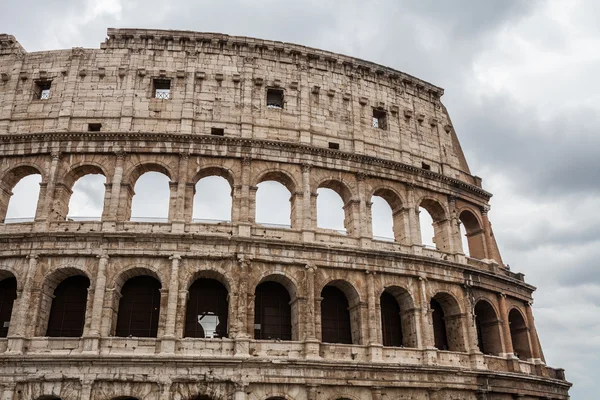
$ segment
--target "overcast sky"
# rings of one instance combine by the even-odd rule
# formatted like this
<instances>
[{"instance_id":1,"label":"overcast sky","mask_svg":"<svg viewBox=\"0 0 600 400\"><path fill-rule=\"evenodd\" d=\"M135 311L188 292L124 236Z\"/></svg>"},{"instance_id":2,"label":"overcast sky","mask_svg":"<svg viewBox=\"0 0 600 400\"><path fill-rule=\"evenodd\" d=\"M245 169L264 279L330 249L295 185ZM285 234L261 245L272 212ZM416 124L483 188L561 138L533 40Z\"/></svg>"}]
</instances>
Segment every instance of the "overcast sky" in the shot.
<instances>
[{"instance_id":1,"label":"overcast sky","mask_svg":"<svg viewBox=\"0 0 600 400\"><path fill-rule=\"evenodd\" d=\"M532 0L411 1L391 0L306 1L302 2L247 0L230 1L84 0L24 0L2 7L0 30L14 35L28 51L67 48L78 46L97 48L105 37L106 27L137 27L209 31L293 42L355 56L399 69L447 89L442 101L447 106L473 173L484 178L484 188L494 193L490 217L505 261L516 271L526 273L526 281L537 286L534 309L538 331L549 365L566 368L567 378L576 384L571 392L574 399L596 399L600 359L600 247L600 109L600 2L592 0L536 1Z\"/></svg>"}]
</instances>

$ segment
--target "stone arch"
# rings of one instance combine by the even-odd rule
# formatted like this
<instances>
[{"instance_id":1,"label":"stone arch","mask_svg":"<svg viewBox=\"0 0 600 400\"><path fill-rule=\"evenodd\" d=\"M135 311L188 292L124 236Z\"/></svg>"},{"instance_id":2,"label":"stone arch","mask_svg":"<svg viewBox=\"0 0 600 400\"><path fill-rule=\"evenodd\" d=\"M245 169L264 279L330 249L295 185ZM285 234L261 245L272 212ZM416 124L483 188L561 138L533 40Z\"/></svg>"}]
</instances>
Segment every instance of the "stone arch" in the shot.
<instances>
[{"instance_id":1,"label":"stone arch","mask_svg":"<svg viewBox=\"0 0 600 400\"><path fill-rule=\"evenodd\" d=\"M206 270L196 271L187 287L187 294L185 303L181 309L185 310L185 320L183 326L183 337L191 337L220 338L227 337L230 330L230 317L232 306L230 299L230 287L227 278L222 274L216 271Z\"/></svg>"},{"instance_id":2,"label":"stone arch","mask_svg":"<svg viewBox=\"0 0 600 400\"><path fill-rule=\"evenodd\" d=\"M171 170L169 166L159 161L154 161L150 162L143 162L139 163L125 173L123 181L127 190L122 190L123 194L121 197L124 203L122 206L125 210L125 219L130 220L132 216L133 201L135 193L135 187L141 176L147 173L152 172L160 173L168 178L169 182L168 193L169 199L167 205L168 214L167 221L170 216L171 212L170 212L172 192L171 184L175 175ZM143 222L148 219L143 216L139 216L140 220Z\"/></svg>"},{"instance_id":3,"label":"stone arch","mask_svg":"<svg viewBox=\"0 0 600 400\"><path fill-rule=\"evenodd\" d=\"M192 180L191 207L189 211L193 222L211 223L212 222L228 222L232 221L233 209L234 183L234 177L233 173L230 169L220 166L213 165L203 167L197 171ZM205 201L220 199L214 204L218 205L219 210L213 210L214 207L205 207L205 210L218 211L217 215L202 215L198 213L197 205L201 205L202 195L206 192L199 190L197 186L207 184L211 186L211 199L204 198ZM215 178L211 184L210 180L201 181L206 178ZM227 208L220 209L220 205L228 204Z\"/></svg>"},{"instance_id":4,"label":"stone arch","mask_svg":"<svg viewBox=\"0 0 600 400\"><path fill-rule=\"evenodd\" d=\"M110 284L106 286L112 289L112 298L107 299L111 305L111 321L110 334L114 336L116 334L118 318L121 304L123 286L131 279L141 277L150 277L155 279L158 283L159 290L164 287L163 279L156 268L149 266L130 266L132 265L126 267L110 280ZM166 299L166 297L162 296L161 297L159 305L159 322L158 333L160 336L161 324L164 313L160 313L160 310L164 310Z\"/></svg>"},{"instance_id":5,"label":"stone arch","mask_svg":"<svg viewBox=\"0 0 600 400\"><path fill-rule=\"evenodd\" d=\"M347 323L344 318L349 318L349 326L351 339L349 344L362 344L363 340L362 328L363 314L363 304L359 293L351 283L343 279L334 279L328 281L320 287L319 291L321 299L321 306L320 314L321 322L321 337L323 342L324 330L332 328L337 324L338 327L344 327ZM335 291L327 288L334 288L338 290L346 297L348 316L341 314L337 320L328 321L323 317L329 318L330 313L326 310L335 308L341 311L342 304L336 298ZM328 301L325 294L330 294L332 301Z\"/></svg>"},{"instance_id":6,"label":"stone arch","mask_svg":"<svg viewBox=\"0 0 600 400\"><path fill-rule=\"evenodd\" d=\"M419 208L423 208L431 216L434 234L433 240L437 250L449 252L451 250L450 235L450 228L448 216L448 211L444 205L439 200L429 196L423 196L417 203L417 216L420 212Z\"/></svg>"},{"instance_id":7,"label":"stone arch","mask_svg":"<svg viewBox=\"0 0 600 400\"><path fill-rule=\"evenodd\" d=\"M298 196L297 190L298 186L294 177L286 171L278 169L270 169L262 172L254 181L254 187L256 187L251 203L253 206L252 215L255 222L264 225L285 228L298 226L300 222L296 216L296 209L299 205L297 200ZM272 196L270 198L271 202L277 201L277 210L282 210L280 214L269 213L269 217L276 219L270 219L264 215L265 206L261 207L261 194L263 190L271 191ZM261 211L264 212L261 219ZM266 187L263 185L270 185Z\"/></svg>"},{"instance_id":8,"label":"stone arch","mask_svg":"<svg viewBox=\"0 0 600 400\"><path fill-rule=\"evenodd\" d=\"M108 183L109 177L103 165L95 162L87 161L89 162L81 162L74 165L66 172L62 176L55 188L54 203L53 212L55 213L54 216L57 220L65 220L69 214L70 206L71 206L70 201L73 194L73 189L76 183L82 178L89 175L103 175ZM104 192L103 203L104 203L105 194Z\"/></svg>"},{"instance_id":9,"label":"stone arch","mask_svg":"<svg viewBox=\"0 0 600 400\"><path fill-rule=\"evenodd\" d=\"M12 316L15 312L14 303L17 297L18 285L18 281L16 276L11 271L0 269L0 337L7 337L8 335L9 326L5 326L4 322L13 320Z\"/></svg>"},{"instance_id":10,"label":"stone arch","mask_svg":"<svg viewBox=\"0 0 600 400\"><path fill-rule=\"evenodd\" d=\"M87 285L86 290L88 290L85 307L83 313L83 321L82 332L89 323L88 321L91 311L91 299L93 292L87 289L91 286L90 275L85 270L71 266L63 266L55 269L46 275L41 287L38 309L39 309L35 332L35 336L46 336L47 331L50 320L55 291L60 284L72 277L80 276L87 278Z\"/></svg>"},{"instance_id":11,"label":"stone arch","mask_svg":"<svg viewBox=\"0 0 600 400\"><path fill-rule=\"evenodd\" d=\"M432 313L432 320L434 335L434 343L437 348L441 350L458 351L462 352L466 351L466 347L464 329L464 315L461 308L460 303L455 296L447 292L439 291L431 298L430 305L430 310Z\"/></svg>"},{"instance_id":12,"label":"stone arch","mask_svg":"<svg viewBox=\"0 0 600 400\"><path fill-rule=\"evenodd\" d=\"M382 198L389 206L391 210L391 219L394 241L402 243L406 241L408 232L406 217L406 213L404 211L404 202L401 195L393 188L385 186L380 186L372 190L370 198L371 204L375 196ZM371 224L372 226L372 212L369 217L371 218Z\"/></svg>"},{"instance_id":13,"label":"stone arch","mask_svg":"<svg viewBox=\"0 0 600 400\"><path fill-rule=\"evenodd\" d=\"M28 163L21 163L10 168L2 173L0 180L0 221L4 223L13 193L12 191L19 182L24 178L31 175L39 175L41 178L41 182L45 182L45 175L42 168L34 164ZM34 218L38 216L41 204L42 193L40 190L38 197Z\"/></svg>"},{"instance_id":14,"label":"stone arch","mask_svg":"<svg viewBox=\"0 0 600 400\"><path fill-rule=\"evenodd\" d=\"M341 198L344 217L343 223L344 229L346 234L353 236L358 233L357 225L358 213L356 205L353 201L354 197L349 185L344 182L343 180L330 178L325 178L318 183L315 191L318 195L320 189L329 189L336 193ZM316 211L317 221L317 227L320 227L319 216L324 212L320 209L324 206L319 207L319 198L317 197ZM336 225L338 225L340 221L336 221Z\"/></svg>"},{"instance_id":15,"label":"stone arch","mask_svg":"<svg viewBox=\"0 0 600 400\"><path fill-rule=\"evenodd\" d=\"M382 336L382 343L386 346L418 347L418 342L417 327L418 321L415 312L415 305L413 297L407 289L399 286L387 286L379 295L379 301L381 314ZM396 304L398 313L395 317L390 315L386 318L384 307L384 297L386 294L392 297ZM392 310L391 306L387 311L389 314ZM399 326L391 326L388 324L396 324Z\"/></svg>"},{"instance_id":16,"label":"stone arch","mask_svg":"<svg viewBox=\"0 0 600 400\"><path fill-rule=\"evenodd\" d=\"M519 307L515 306L510 309L508 316L511 340L513 345L514 354L520 359L525 360L533 358L531 342L529 334L529 326L525 315Z\"/></svg>"},{"instance_id":17,"label":"stone arch","mask_svg":"<svg viewBox=\"0 0 600 400\"><path fill-rule=\"evenodd\" d=\"M485 233L483 229L483 225L477 213L469 208L464 208L459 211L459 219L466 232L469 254L470 257L481 259L487 258L487 255L485 239Z\"/></svg>"},{"instance_id":18,"label":"stone arch","mask_svg":"<svg viewBox=\"0 0 600 400\"><path fill-rule=\"evenodd\" d=\"M255 338L267 338L269 329L282 335L279 339L284 340L291 340L295 341L300 339L300 331L299 327L300 315L299 304L297 300L298 294L298 286L296 281L290 276L280 271L275 272L264 272L254 287L254 307L249 307L249 310L254 310L252 318L249 322L255 326L259 323L264 325L266 321L268 326L261 326L260 331L255 328L254 335ZM269 319L265 321L264 308L269 305L273 308L279 309L276 319ZM279 323L280 327L278 328L273 325ZM281 289L285 289L287 296L285 294Z\"/></svg>"},{"instance_id":19,"label":"stone arch","mask_svg":"<svg viewBox=\"0 0 600 400\"><path fill-rule=\"evenodd\" d=\"M502 339L501 322L498 316L499 313L491 302L485 298L480 298L475 302L474 311L475 325L477 333L478 345L479 350L484 354L499 355L503 352Z\"/></svg>"}]
</instances>

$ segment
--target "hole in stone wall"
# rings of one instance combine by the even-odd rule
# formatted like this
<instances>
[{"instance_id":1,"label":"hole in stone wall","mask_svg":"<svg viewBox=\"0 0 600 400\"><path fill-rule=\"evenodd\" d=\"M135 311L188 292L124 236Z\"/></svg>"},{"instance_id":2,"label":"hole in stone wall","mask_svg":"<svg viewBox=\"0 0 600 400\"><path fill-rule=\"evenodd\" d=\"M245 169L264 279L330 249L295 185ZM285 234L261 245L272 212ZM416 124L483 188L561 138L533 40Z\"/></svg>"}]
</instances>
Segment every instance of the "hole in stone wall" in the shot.
<instances>
[{"instance_id":1,"label":"hole in stone wall","mask_svg":"<svg viewBox=\"0 0 600 400\"><path fill-rule=\"evenodd\" d=\"M431 170L431 166L429 164L422 162L421 164L421 168L427 170Z\"/></svg>"},{"instance_id":2,"label":"hole in stone wall","mask_svg":"<svg viewBox=\"0 0 600 400\"><path fill-rule=\"evenodd\" d=\"M101 130L102 124L100 123L89 123L88 126L88 131L93 132L98 132Z\"/></svg>"},{"instance_id":3,"label":"hole in stone wall","mask_svg":"<svg viewBox=\"0 0 600 400\"><path fill-rule=\"evenodd\" d=\"M372 124L373 127L379 129L383 129L383 130L387 129L387 114L384 110L378 109L373 109L373 113Z\"/></svg>"},{"instance_id":4,"label":"hole in stone wall","mask_svg":"<svg viewBox=\"0 0 600 400\"><path fill-rule=\"evenodd\" d=\"M332 149L339 150L340 146L339 143L333 142L329 142L328 145L329 148Z\"/></svg>"},{"instance_id":5,"label":"hole in stone wall","mask_svg":"<svg viewBox=\"0 0 600 400\"><path fill-rule=\"evenodd\" d=\"M153 97L159 99L170 99L171 80L166 79L153 79Z\"/></svg>"},{"instance_id":6,"label":"hole in stone wall","mask_svg":"<svg viewBox=\"0 0 600 400\"><path fill-rule=\"evenodd\" d=\"M51 81L43 80L45 81L36 81L35 83L35 87L34 98L37 99L44 100L50 98Z\"/></svg>"},{"instance_id":7,"label":"hole in stone wall","mask_svg":"<svg viewBox=\"0 0 600 400\"><path fill-rule=\"evenodd\" d=\"M224 128L220 128L212 127L211 130L211 135L220 136L224 136Z\"/></svg>"},{"instance_id":8,"label":"hole in stone wall","mask_svg":"<svg viewBox=\"0 0 600 400\"><path fill-rule=\"evenodd\" d=\"M284 92L282 89L268 88L267 91L267 108L283 109L284 103Z\"/></svg>"}]
</instances>

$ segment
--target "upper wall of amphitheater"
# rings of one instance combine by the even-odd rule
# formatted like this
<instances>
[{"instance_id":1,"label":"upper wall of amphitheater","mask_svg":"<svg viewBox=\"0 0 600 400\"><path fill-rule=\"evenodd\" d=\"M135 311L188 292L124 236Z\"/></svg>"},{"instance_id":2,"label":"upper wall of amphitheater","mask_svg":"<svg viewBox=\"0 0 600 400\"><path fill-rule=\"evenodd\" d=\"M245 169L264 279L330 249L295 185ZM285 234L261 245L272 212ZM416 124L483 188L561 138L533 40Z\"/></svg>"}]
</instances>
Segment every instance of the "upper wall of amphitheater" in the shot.
<instances>
[{"instance_id":1,"label":"upper wall of amphitheater","mask_svg":"<svg viewBox=\"0 0 600 400\"><path fill-rule=\"evenodd\" d=\"M108 29L106 41L97 49L74 49L27 53L13 36L0 34L0 135L18 135L30 133L75 132L87 131L90 123L101 124L101 131L209 135L212 128L223 129L225 136L289 142L324 148L339 147L339 151L381 158L424 169L477 186L481 186L481 179L471 175L449 116L441 101L442 89L404 73L373 63L329 52L287 43L209 33L128 29ZM170 94L168 100L155 98L155 80L169 80ZM283 91L283 108L267 107L267 90ZM40 84L51 83L48 99L39 99ZM378 128L373 126L374 114L384 117Z\"/></svg>"}]
</instances>

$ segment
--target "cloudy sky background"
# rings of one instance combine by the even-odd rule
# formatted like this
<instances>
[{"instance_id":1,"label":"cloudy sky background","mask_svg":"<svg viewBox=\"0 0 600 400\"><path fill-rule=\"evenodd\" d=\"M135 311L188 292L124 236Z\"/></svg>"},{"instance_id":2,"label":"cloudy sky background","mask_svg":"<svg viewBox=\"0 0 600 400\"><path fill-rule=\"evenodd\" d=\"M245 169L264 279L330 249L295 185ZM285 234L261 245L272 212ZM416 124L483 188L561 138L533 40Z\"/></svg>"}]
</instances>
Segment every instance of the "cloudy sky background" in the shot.
<instances>
[{"instance_id":1,"label":"cloudy sky background","mask_svg":"<svg viewBox=\"0 0 600 400\"><path fill-rule=\"evenodd\" d=\"M473 173L484 178L484 188L494 193L490 215L504 259L514 271L525 272L527 281L537 286L534 309L538 331L549 365L566 368L567 378L576 384L571 392L574 399L597 399L596 379L600 370L600 256L600 77L600 2L589 0L406 1L398 0L299 1L295 3L271 0L204 1L108 0L23 0L4 7L0 16L0 30L14 35L28 51L67 48L78 46L98 48L108 27L138 27L211 31L299 43L367 59L404 71L447 89L442 100L448 108Z\"/></svg>"}]
</instances>

